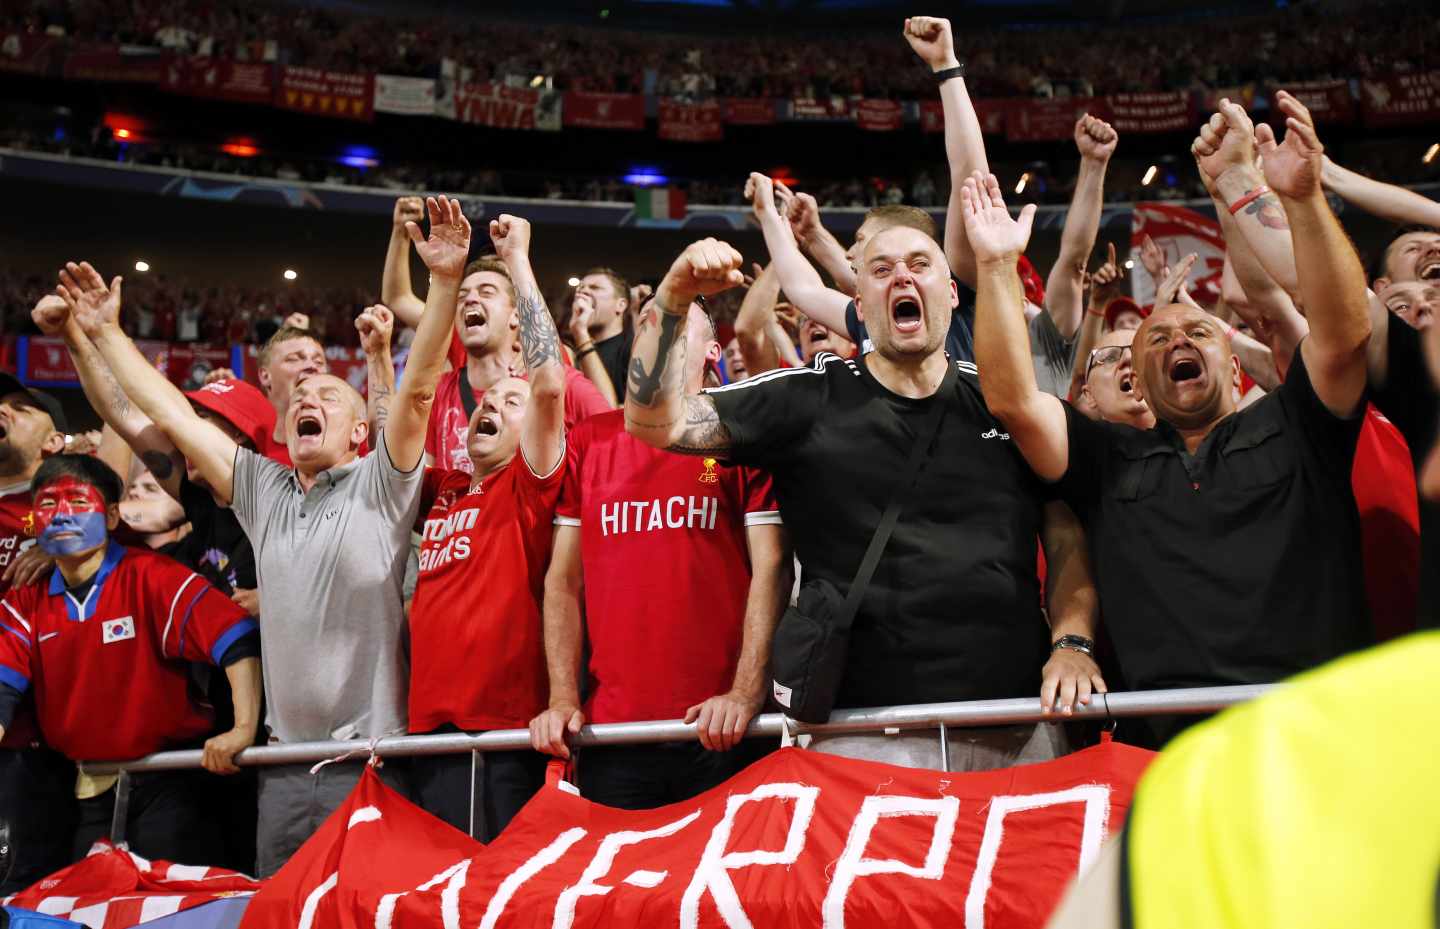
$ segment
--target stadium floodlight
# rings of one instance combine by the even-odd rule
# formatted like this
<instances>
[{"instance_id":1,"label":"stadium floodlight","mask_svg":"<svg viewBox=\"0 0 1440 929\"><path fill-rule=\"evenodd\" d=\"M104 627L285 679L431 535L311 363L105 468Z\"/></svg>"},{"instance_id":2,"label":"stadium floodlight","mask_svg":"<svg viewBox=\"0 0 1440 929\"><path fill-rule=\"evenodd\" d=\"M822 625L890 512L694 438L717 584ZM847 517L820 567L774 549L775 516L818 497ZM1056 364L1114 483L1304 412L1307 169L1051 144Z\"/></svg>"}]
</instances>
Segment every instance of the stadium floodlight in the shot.
<instances>
[{"instance_id":1,"label":"stadium floodlight","mask_svg":"<svg viewBox=\"0 0 1440 929\"><path fill-rule=\"evenodd\" d=\"M1440 154L1440 143L1433 143L1427 150L1422 159L1423 163L1428 165L1435 161L1437 154Z\"/></svg>"},{"instance_id":2,"label":"stadium floodlight","mask_svg":"<svg viewBox=\"0 0 1440 929\"><path fill-rule=\"evenodd\" d=\"M578 287L581 282L580 278L572 276L567 281L569 287Z\"/></svg>"},{"instance_id":3,"label":"stadium floodlight","mask_svg":"<svg viewBox=\"0 0 1440 929\"><path fill-rule=\"evenodd\" d=\"M1031 176L1029 172L1024 172L1020 178L1014 190L1015 195L1022 194Z\"/></svg>"},{"instance_id":4,"label":"stadium floodlight","mask_svg":"<svg viewBox=\"0 0 1440 929\"><path fill-rule=\"evenodd\" d=\"M1144 175L1141 182L1143 186L1149 186L1154 180L1158 172L1158 165L1151 164Z\"/></svg>"},{"instance_id":5,"label":"stadium floodlight","mask_svg":"<svg viewBox=\"0 0 1440 929\"><path fill-rule=\"evenodd\" d=\"M292 269L285 269L283 273L284 280L293 281L298 278L298 273Z\"/></svg>"},{"instance_id":6,"label":"stadium floodlight","mask_svg":"<svg viewBox=\"0 0 1440 929\"><path fill-rule=\"evenodd\" d=\"M150 265L145 260L137 260L134 265L134 271L142 273L150 271Z\"/></svg>"},{"instance_id":7,"label":"stadium floodlight","mask_svg":"<svg viewBox=\"0 0 1440 929\"><path fill-rule=\"evenodd\" d=\"M1133 269L1134 265L1134 260L1128 260L1124 263L1124 267L1128 270Z\"/></svg>"}]
</instances>

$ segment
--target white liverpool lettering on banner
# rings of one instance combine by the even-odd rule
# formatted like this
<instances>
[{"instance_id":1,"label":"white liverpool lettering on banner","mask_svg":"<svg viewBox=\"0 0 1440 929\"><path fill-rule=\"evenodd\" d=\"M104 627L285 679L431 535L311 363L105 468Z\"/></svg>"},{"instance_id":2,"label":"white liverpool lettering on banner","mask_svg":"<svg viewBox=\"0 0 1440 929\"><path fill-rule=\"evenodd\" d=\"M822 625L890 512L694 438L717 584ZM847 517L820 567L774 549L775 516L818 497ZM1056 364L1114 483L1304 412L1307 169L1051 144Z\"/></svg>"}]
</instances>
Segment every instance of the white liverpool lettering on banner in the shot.
<instances>
[{"instance_id":1,"label":"white liverpool lettering on banner","mask_svg":"<svg viewBox=\"0 0 1440 929\"><path fill-rule=\"evenodd\" d=\"M943 876L961 801L957 797L929 798L897 796L872 796L865 799L854 821L844 850L836 863L831 883L822 904L822 929L843 929L845 900L855 880L862 877L884 874L899 874L922 879L937 880ZM870 859L863 856L874 828L880 819L903 816L930 816L935 820L923 865L918 867L895 859Z\"/></svg>"},{"instance_id":2,"label":"white liverpool lettering on banner","mask_svg":"<svg viewBox=\"0 0 1440 929\"><path fill-rule=\"evenodd\" d=\"M989 815L977 860L976 868L966 900L965 929L984 929L984 909L1003 838L1005 816L1011 813L1065 804L1081 803L1085 804L1084 821L1079 856L1078 871L1084 872L1098 856L1107 831L1110 806L1110 787L1102 785L1087 785L1053 793L995 797L991 802Z\"/></svg>"},{"instance_id":3,"label":"white liverpool lettering on banner","mask_svg":"<svg viewBox=\"0 0 1440 929\"><path fill-rule=\"evenodd\" d=\"M813 816L820 788L792 783L772 783L763 785L748 793L728 797L724 816L713 829L690 884L683 895L680 911L680 929L698 929L700 900L706 891L710 893L723 920L730 929L754 929L744 910L728 871L755 865L791 865L799 858ZM794 807L784 846L778 852L762 850L725 852L736 816L742 805L763 800L794 800Z\"/></svg>"},{"instance_id":4,"label":"white liverpool lettering on banner","mask_svg":"<svg viewBox=\"0 0 1440 929\"><path fill-rule=\"evenodd\" d=\"M308 895L302 907L301 915L296 929L309 929L313 926L320 901L338 884L339 870L331 874ZM355 811L347 823L347 831L361 824L379 821L383 816L375 806L366 806Z\"/></svg>"},{"instance_id":5,"label":"white liverpool lettering on banner","mask_svg":"<svg viewBox=\"0 0 1440 929\"><path fill-rule=\"evenodd\" d=\"M566 888L558 897L555 908L552 929L570 929L574 922L578 899L583 896L601 896L609 894L615 887L595 883L598 879L607 875L616 856L622 848L649 840L666 837L680 831L699 817L702 812L698 810L685 817L656 829L642 832L624 831L608 835L602 840L590 862L580 876L576 884Z\"/></svg>"},{"instance_id":6,"label":"white liverpool lettering on banner","mask_svg":"<svg viewBox=\"0 0 1440 929\"><path fill-rule=\"evenodd\" d=\"M478 929L493 929L506 906L523 884L542 870L557 861L576 843L587 834L583 828L572 828L563 833L503 880L488 905Z\"/></svg>"},{"instance_id":7,"label":"white liverpool lettering on banner","mask_svg":"<svg viewBox=\"0 0 1440 929\"><path fill-rule=\"evenodd\" d=\"M395 907L399 900L413 891L405 891L400 893L387 894L381 897L376 909L374 924L375 929L391 929ZM470 860L466 859L452 865L430 879L415 888L415 892L423 892L450 880L456 873L468 870Z\"/></svg>"}]
</instances>

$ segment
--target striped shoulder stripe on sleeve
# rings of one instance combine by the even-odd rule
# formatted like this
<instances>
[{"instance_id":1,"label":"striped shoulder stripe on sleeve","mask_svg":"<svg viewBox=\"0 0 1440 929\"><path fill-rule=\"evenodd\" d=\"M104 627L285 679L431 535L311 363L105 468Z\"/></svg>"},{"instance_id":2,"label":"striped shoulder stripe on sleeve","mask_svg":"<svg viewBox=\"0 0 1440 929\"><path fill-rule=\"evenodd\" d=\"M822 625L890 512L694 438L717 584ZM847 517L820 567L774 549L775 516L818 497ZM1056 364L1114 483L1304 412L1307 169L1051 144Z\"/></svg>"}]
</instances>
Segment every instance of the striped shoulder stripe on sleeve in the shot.
<instances>
[{"instance_id":1,"label":"striped shoulder stripe on sleeve","mask_svg":"<svg viewBox=\"0 0 1440 929\"><path fill-rule=\"evenodd\" d=\"M583 524L579 518L557 515L554 518L553 524L557 526L579 527Z\"/></svg>"},{"instance_id":2,"label":"striped shoulder stripe on sleeve","mask_svg":"<svg viewBox=\"0 0 1440 929\"><path fill-rule=\"evenodd\" d=\"M33 630L29 623L10 605L8 601L0 601L0 605L3 605L13 619L24 629L27 634L33 634Z\"/></svg>"},{"instance_id":3,"label":"striped shoulder stripe on sleeve","mask_svg":"<svg viewBox=\"0 0 1440 929\"><path fill-rule=\"evenodd\" d=\"M747 512L744 517L744 525L748 526L765 525L784 525L780 512L775 510L769 511L763 511Z\"/></svg>"},{"instance_id":4,"label":"striped shoulder stripe on sleeve","mask_svg":"<svg viewBox=\"0 0 1440 929\"><path fill-rule=\"evenodd\" d=\"M813 374L824 374L829 363L845 361L838 356L828 352L822 352L816 355L809 366L790 368L780 368L760 374L742 381L717 387L707 388L703 393L711 394L744 389L789 376Z\"/></svg>"},{"instance_id":5,"label":"striped shoulder stripe on sleeve","mask_svg":"<svg viewBox=\"0 0 1440 929\"><path fill-rule=\"evenodd\" d=\"M194 582L200 579L199 574L191 573L174 595L160 641L162 650L167 639L175 617L176 608L185 590Z\"/></svg>"}]
</instances>

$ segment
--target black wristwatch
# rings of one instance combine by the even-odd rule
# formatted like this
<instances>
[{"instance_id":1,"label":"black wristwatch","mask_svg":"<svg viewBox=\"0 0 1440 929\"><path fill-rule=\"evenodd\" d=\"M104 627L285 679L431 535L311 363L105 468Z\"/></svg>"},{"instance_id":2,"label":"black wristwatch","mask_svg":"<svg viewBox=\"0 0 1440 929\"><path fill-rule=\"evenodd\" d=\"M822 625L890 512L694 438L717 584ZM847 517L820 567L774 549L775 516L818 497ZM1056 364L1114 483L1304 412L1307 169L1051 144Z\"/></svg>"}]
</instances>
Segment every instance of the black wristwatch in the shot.
<instances>
[{"instance_id":1,"label":"black wristwatch","mask_svg":"<svg viewBox=\"0 0 1440 929\"><path fill-rule=\"evenodd\" d=\"M1070 649L1092 657L1094 649L1094 640L1087 637L1073 634L1067 634L1061 636L1052 643L1052 652L1061 649Z\"/></svg>"},{"instance_id":2,"label":"black wristwatch","mask_svg":"<svg viewBox=\"0 0 1440 929\"><path fill-rule=\"evenodd\" d=\"M963 62L955 66L935 71L933 74L938 84L942 84L950 79L958 77L964 77L965 73L965 66Z\"/></svg>"}]
</instances>

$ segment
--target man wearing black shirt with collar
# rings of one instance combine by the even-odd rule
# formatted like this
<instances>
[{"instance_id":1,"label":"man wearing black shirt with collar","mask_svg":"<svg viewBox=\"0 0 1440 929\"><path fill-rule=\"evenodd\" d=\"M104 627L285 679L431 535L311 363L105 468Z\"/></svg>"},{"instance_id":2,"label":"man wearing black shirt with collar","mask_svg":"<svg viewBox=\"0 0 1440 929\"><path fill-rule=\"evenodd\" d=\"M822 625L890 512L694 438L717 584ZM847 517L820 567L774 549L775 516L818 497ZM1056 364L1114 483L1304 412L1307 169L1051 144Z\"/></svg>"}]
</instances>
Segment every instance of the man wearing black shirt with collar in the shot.
<instances>
[{"instance_id":1,"label":"man wearing black shirt with collar","mask_svg":"<svg viewBox=\"0 0 1440 929\"><path fill-rule=\"evenodd\" d=\"M1094 613L1081 541L1046 526L1047 558L1059 591L1052 596L1050 637L1067 645L1051 652L1035 572L1035 539L1042 529L1043 489L982 401L973 365L947 360L942 347L958 297L943 254L935 239L903 226L881 232L868 241L860 264L859 303L876 350L852 361L822 352L811 367L780 370L696 395L682 396L683 311L695 294L719 291L740 282L740 255L712 239L692 244L671 267L654 300L660 314L642 318L633 353L625 408L628 432L650 444L681 453L711 455L769 470L806 579L826 579L844 595L891 497L914 440L934 403L946 404L939 430L858 611L836 706L855 707L1032 695L1041 680L1046 703L1066 709L1104 685L1083 641L1093 635ZM956 767L974 769L1048 759L1065 750L1056 726L951 733ZM938 767L938 744L931 735L928 754L911 740L891 736L843 746L844 753ZM887 740L892 748L875 751L875 743ZM769 178L751 176L768 189Z\"/></svg>"},{"instance_id":2,"label":"man wearing black shirt with collar","mask_svg":"<svg viewBox=\"0 0 1440 929\"><path fill-rule=\"evenodd\" d=\"M1370 331L1363 269L1320 189L1321 147L1304 107L1282 95L1289 128L1284 144L1263 143L1265 182L1249 200L1277 196L1292 232L1298 277L1310 325L1283 386L1245 410L1235 410L1239 369L1223 328L1212 316L1178 304L1160 308L1142 324L1133 345L1137 385L1159 422L1152 431L1092 421L1037 387L1028 355L1015 262L1028 240L1034 207L1010 217L993 174L965 181L966 229L980 264L976 341L985 399L1041 480L1054 481L1086 526L1105 618L1128 686L1137 689L1273 682L1363 646L1369 641L1357 515L1350 479L1366 389L1366 349ZM1224 119L1211 122L1197 141L1197 155L1215 152L1227 132ZM1178 730L1168 723L1155 729L1160 742Z\"/></svg>"}]
</instances>

